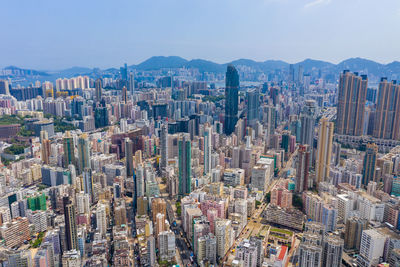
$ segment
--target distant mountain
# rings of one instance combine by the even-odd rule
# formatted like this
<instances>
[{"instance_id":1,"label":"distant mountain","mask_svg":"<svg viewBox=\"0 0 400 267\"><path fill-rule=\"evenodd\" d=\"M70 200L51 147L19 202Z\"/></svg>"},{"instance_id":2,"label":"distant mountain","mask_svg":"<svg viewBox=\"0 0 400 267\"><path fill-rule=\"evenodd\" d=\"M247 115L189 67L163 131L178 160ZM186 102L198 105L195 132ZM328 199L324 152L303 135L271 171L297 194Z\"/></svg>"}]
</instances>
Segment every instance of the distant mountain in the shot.
<instances>
[{"instance_id":1,"label":"distant mountain","mask_svg":"<svg viewBox=\"0 0 400 267\"><path fill-rule=\"evenodd\" d=\"M202 73L206 72L213 73L224 73L228 64L232 64L243 71L243 67L250 69L252 73L254 73L256 78L257 73L268 73L278 69L287 71L289 67L289 63L279 60L268 60L260 62L249 59L239 59L228 63L220 64L208 60L200 59L187 60L178 56L154 56L136 65L129 66L129 69L135 69L141 71L148 71L152 70L157 71L162 69L191 68L197 69ZM396 61L388 64L383 64L370 60L362 58L349 58L337 64L319 60L309 59L293 64L296 72L300 64L303 68L305 73L317 74L320 70L324 73L330 75L332 79L345 69L362 74L367 74L372 78L377 78L386 76L390 79L400 78L400 62ZM57 78L67 78L79 75L89 75L94 78L100 75L118 74L120 68L111 68L103 70L84 67L74 67L57 71L40 71L28 69L23 69L13 66L9 66L0 71L0 75L18 77L25 76L33 80L54 80Z\"/></svg>"},{"instance_id":2,"label":"distant mountain","mask_svg":"<svg viewBox=\"0 0 400 267\"><path fill-rule=\"evenodd\" d=\"M308 72L312 70L319 69L328 69L334 67L335 65L329 62L318 60L309 59L305 59L305 60L295 64L295 66L299 66L301 65L303 67L304 71Z\"/></svg>"},{"instance_id":3,"label":"distant mountain","mask_svg":"<svg viewBox=\"0 0 400 267\"><path fill-rule=\"evenodd\" d=\"M341 70L348 69L352 71L353 72L358 72L362 74L372 74L376 76L380 76L385 75L386 71L388 70L387 65L384 65L371 60L360 58L350 58L339 63L336 67L339 71Z\"/></svg>"},{"instance_id":4,"label":"distant mountain","mask_svg":"<svg viewBox=\"0 0 400 267\"><path fill-rule=\"evenodd\" d=\"M393 73L400 73L400 62L396 61L393 61L393 62L386 65L386 68L392 72Z\"/></svg>"},{"instance_id":5,"label":"distant mountain","mask_svg":"<svg viewBox=\"0 0 400 267\"><path fill-rule=\"evenodd\" d=\"M19 68L15 66L8 66L3 69L4 70L10 73L14 76L49 76L49 74L45 72L41 71L34 70L30 69L25 69Z\"/></svg>"},{"instance_id":6,"label":"distant mountain","mask_svg":"<svg viewBox=\"0 0 400 267\"><path fill-rule=\"evenodd\" d=\"M134 68L140 70L157 70L167 68L179 68L181 67L188 62L187 60L177 56L171 56L167 57L163 56L154 56L135 66L135 65L129 67Z\"/></svg>"},{"instance_id":7,"label":"distant mountain","mask_svg":"<svg viewBox=\"0 0 400 267\"><path fill-rule=\"evenodd\" d=\"M199 70L201 72L205 72L220 73L225 71L225 67L223 65L215 63L214 62L200 59L195 59L190 61L183 65L187 68L195 68Z\"/></svg>"},{"instance_id":8,"label":"distant mountain","mask_svg":"<svg viewBox=\"0 0 400 267\"><path fill-rule=\"evenodd\" d=\"M61 70L57 72L53 73L58 75L61 77L65 77L67 78L72 77L78 75L87 74L93 72L93 69L92 69L85 67L79 67L75 66L67 69Z\"/></svg>"},{"instance_id":9,"label":"distant mountain","mask_svg":"<svg viewBox=\"0 0 400 267\"><path fill-rule=\"evenodd\" d=\"M266 68L268 70L283 69L288 67L289 63L279 60L268 60L263 62L264 68Z\"/></svg>"},{"instance_id":10,"label":"distant mountain","mask_svg":"<svg viewBox=\"0 0 400 267\"><path fill-rule=\"evenodd\" d=\"M233 61L229 63L235 66L241 65L244 66L252 67L258 69L256 68L261 68L262 63L261 62L257 62L253 60L247 59L239 59L234 61ZM225 65L227 65L226 63Z\"/></svg>"}]
</instances>

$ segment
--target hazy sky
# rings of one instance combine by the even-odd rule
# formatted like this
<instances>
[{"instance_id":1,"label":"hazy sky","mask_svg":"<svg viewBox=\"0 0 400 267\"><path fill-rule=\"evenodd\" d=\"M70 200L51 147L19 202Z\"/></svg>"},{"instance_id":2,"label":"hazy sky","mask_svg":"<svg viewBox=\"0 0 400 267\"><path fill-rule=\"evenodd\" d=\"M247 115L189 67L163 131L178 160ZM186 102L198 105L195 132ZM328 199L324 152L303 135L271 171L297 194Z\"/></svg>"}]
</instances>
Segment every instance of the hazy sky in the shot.
<instances>
[{"instance_id":1,"label":"hazy sky","mask_svg":"<svg viewBox=\"0 0 400 267\"><path fill-rule=\"evenodd\" d=\"M400 59L400 0L394 0L79 0L20 0L8 1L4 0L1 4L0 26L0 67L11 65L27 68L44 69L59 69L74 66L99 67L104 68L121 66L125 61L129 65L138 63L154 55L177 55L188 59L201 58L223 63L240 58L248 58L260 61L271 59L280 59L290 62L296 62L308 58L325 60L337 63L349 57L363 57L385 63Z\"/></svg>"}]
</instances>

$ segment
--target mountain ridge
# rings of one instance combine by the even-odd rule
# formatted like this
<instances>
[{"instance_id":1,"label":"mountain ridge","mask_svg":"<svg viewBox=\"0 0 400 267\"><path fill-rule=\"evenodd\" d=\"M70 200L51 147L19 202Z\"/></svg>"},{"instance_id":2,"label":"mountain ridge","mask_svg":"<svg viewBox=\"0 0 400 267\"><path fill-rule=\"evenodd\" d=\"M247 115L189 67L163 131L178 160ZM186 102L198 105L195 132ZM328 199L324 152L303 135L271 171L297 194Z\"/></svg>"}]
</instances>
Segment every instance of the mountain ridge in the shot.
<instances>
[{"instance_id":1,"label":"mountain ridge","mask_svg":"<svg viewBox=\"0 0 400 267\"><path fill-rule=\"evenodd\" d=\"M290 63L280 60L273 60L257 61L250 59L242 58L225 63L220 64L209 60L201 59L194 59L188 60L182 57L176 56L153 56L135 65L128 66L129 69L140 71L156 71L164 69L189 68L197 68L199 72L224 73L228 64L232 64L238 67L246 67L258 72L272 72L276 70L288 70ZM387 64L383 64L369 59L358 57L346 59L336 64L327 61L308 58L296 63L292 64L295 68L295 72L302 65L305 74L318 71L323 71L329 73L338 73L346 69L356 72L376 76L382 76L396 74L400 78L400 61L394 61ZM52 71L44 71L20 68L13 66L9 66L2 69L16 73L20 72L25 75L50 76L71 77L75 75L82 75L94 72L94 68L80 67L75 66L67 69ZM102 71L118 71L118 68L111 67Z\"/></svg>"}]
</instances>

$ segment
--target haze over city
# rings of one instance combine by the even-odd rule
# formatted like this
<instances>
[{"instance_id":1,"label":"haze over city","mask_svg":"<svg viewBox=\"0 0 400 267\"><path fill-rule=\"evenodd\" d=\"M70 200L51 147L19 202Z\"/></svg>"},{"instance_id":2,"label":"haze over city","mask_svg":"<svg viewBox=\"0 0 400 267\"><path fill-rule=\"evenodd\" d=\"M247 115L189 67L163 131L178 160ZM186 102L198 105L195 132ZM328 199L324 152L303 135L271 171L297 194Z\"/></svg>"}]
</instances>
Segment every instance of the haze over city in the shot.
<instances>
[{"instance_id":1,"label":"haze over city","mask_svg":"<svg viewBox=\"0 0 400 267\"><path fill-rule=\"evenodd\" d=\"M152 56L181 56L188 59L202 58L220 63L226 63L243 57L259 61L271 59L282 60L293 63L309 58L337 63L350 57L361 57L384 63L400 60L398 49L400 42L400 29L395 26L400 24L400 2L393 0L376 1L372 0L221 0L184 1L180 0L129 1L125 0L111 1L104 0L94 1L54 1L46 0L34 1L25 0L21 1L5 1L2 5L2 14L0 21L2 28L2 42L0 42L0 67L5 67L9 65L40 70L56 70L75 66L108 68L117 66L123 63L136 64Z\"/></svg>"}]
</instances>

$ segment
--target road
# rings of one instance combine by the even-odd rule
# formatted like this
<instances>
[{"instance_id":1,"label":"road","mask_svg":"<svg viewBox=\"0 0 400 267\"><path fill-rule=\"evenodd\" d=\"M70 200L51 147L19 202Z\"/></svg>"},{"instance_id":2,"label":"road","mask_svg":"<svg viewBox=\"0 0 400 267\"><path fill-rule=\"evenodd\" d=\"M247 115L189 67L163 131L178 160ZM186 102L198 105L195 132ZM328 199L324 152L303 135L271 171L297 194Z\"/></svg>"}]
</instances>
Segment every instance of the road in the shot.
<instances>
[{"instance_id":1,"label":"road","mask_svg":"<svg viewBox=\"0 0 400 267\"><path fill-rule=\"evenodd\" d=\"M166 185L162 183L162 179L158 175L157 180L159 186L161 197L165 199L167 206L166 204L167 217L171 225L171 229L175 234L176 247L179 254L176 255L177 263L182 266L197 266L196 263L191 263L190 257L193 252L189 246L188 247L188 242L181 226L181 222L179 218L177 218L176 214L173 208L166 189Z\"/></svg>"},{"instance_id":2,"label":"road","mask_svg":"<svg viewBox=\"0 0 400 267\"><path fill-rule=\"evenodd\" d=\"M251 218L238 236L233 244L229 249L224 257L220 262L220 266L229 266L229 265L231 261L234 257L234 253L232 253L232 249L236 248L244 239L248 239L250 237L254 230L258 229L260 230L263 225L261 222L262 218L261 215L268 203L262 202L258 208L256 209ZM274 180L270 185L265 193L268 193L274 187L278 180Z\"/></svg>"},{"instance_id":3,"label":"road","mask_svg":"<svg viewBox=\"0 0 400 267\"><path fill-rule=\"evenodd\" d=\"M221 261L219 266L229 266L235 255L232 253L232 249L236 248L244 239L249 239L249 237L255 234L254 230L255 231L259 230L265 225L261 223L262 218L261 216L263 212L267 205L264 201L255 211L251 218L241 232L227 252L227 253ZM274 179L267 189L265 193L270 192L280 178L286 176L286 172L292 167L293 161L297 154L297 148L290 156L284 167L278 173L278 178ZM294 249L293 247L290 253L293 253Z\"/></svg>"}]
</instances>

